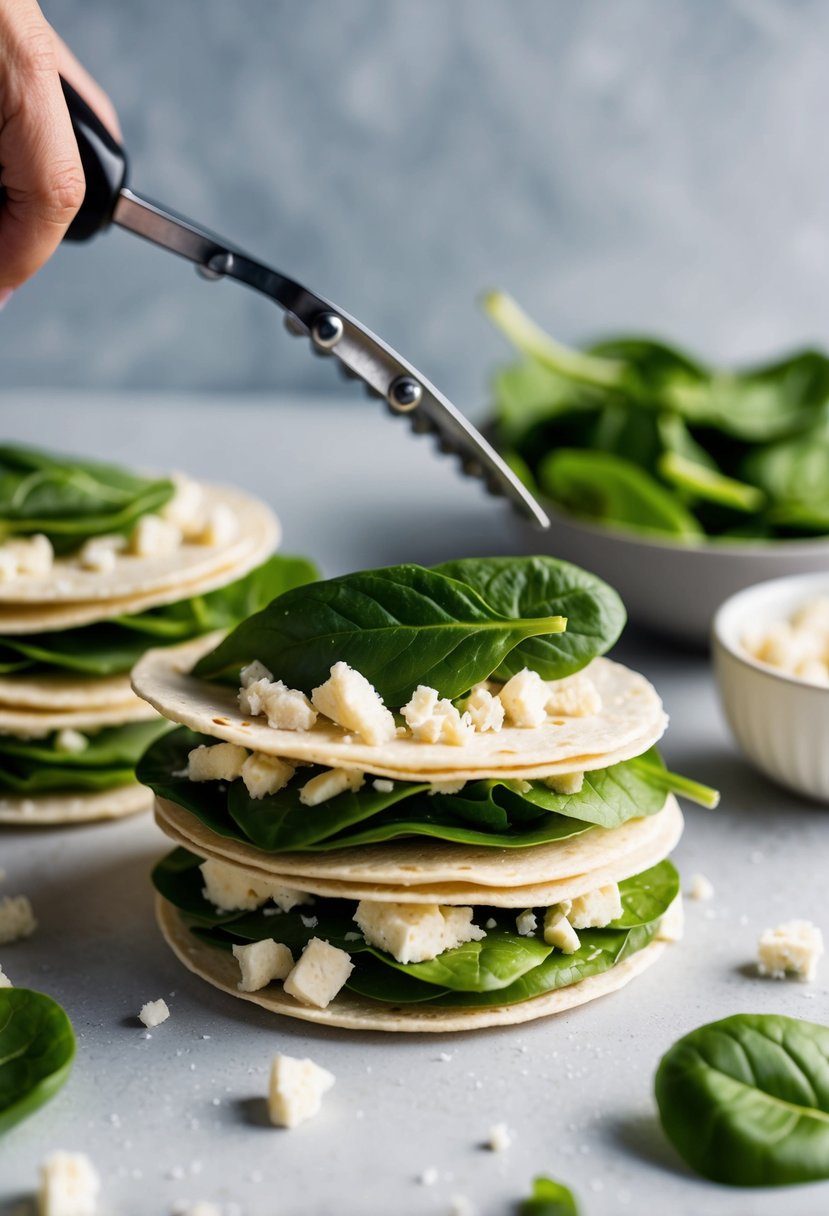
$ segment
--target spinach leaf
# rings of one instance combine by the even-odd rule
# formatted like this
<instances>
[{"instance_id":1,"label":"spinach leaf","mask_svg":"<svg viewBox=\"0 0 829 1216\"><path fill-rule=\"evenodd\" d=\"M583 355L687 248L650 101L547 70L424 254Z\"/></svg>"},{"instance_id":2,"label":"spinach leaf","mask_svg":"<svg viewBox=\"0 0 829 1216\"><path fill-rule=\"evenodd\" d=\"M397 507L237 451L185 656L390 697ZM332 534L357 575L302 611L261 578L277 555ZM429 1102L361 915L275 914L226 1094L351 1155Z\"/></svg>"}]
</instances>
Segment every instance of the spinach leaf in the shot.
<instances>
[{"instance_id":1,"label":"spinach leaf","mask_svg":"<svg viewBox=\"0 0 829 1216\"><path fill-rule=\"evenodd\" d=\"M45 533L59 553L71 551L87 537L103 533L127 532L141 515L159 510L173 497L175 485L167 478L145 478L115 466L68 457L56 457L34 449L5 445L0 447L0 541L16 534Z\"/></svg>"},{"instance_id":2,"label":"spinach leaf","mask_svg":"<svg viewBox=\"0 0 829 1216\"><path fill-rule=\"evenodd\" d=\"M444 952L434 959L425 962L402 964L383 952L373 951L374 955L390 966L413 978L450 991L478 993L502 991L545 961L554 948L535 936L522 936L500 927L488 931L486 937L478 941L471 941Z\"/></svg>"},{"instance_id":3,"label":"spinach leaf","mask_svg":"<svg viewBox=\"0 0 829 1216\"><path fill-rule=\"evenodd\" d=\"M318 578L316 567L307 559L276 554L241 578L224 587L172 604L82 627L39 634L15 635L0 638L0 670L5 674L27 671L41 673L56 670L67 670L92 676L105 676L129 671L149 646L171 645L215 630L231 628L284 592Z\"/></svg>"},{"instance_id":4,"label":"spinach leaf","mask_svg":"<svg viewBox=\"0 0 829 1216\"><path fill-rule=\"evenodd\" d=\"M623 912L609 927L613 929L628 929L650 924L660 919L667 911L680 892L680 877L671 861L664 860L649 869L622 882L619 886Z\"/></svg>"},{"instance_id":5,"label":"spinach leaf","mask_svg":"<svg viewBox=\"0 0 829 1216\"><path fill-rule=\"evenodd\" d=\"M330 667L341 659L363 674L391 707L403 706L419 683L430 685L446 697L456 698L498 668L510 651L527 638L563 632L567 622L557 614L535 619L509 619L485 602L475 590L441 573L411 564L352 574L295 589L277 598L268 608L243 622L211 653L195 664L194 675L210 679L237 673L241 665L258 658L281 680L308 693L328 678Z\"/></svg>"},{"instance_id":6,"label":"spinach leaf","mask_svg":"<svg viewBox=\"0 0 829 1216\"><path fill-rule=\"evenodd\" d=\"M518 1216L579 1216L578 1206L572 1192L564 1185L547 1177L539 1177L533 1180L533 1188L530 1197L522 1201L518 1209Z\"/></svg>"},{"instance_id":7,"label":"spinach leaf","mask_svg":"<svg viewBox=\"0 0 829 1216\"><path fill-rule=\"evenodd\" d=\"M574 565L551 557L533 556L506 558L470 558L441 563L435 570L474 589L491 607L504 616L519 619L556 615L567 618L566 632L521 641L492 674L493 679L504 680L527 666L549 681L578 671L595 657L608 651L619 637L626 620L624 607L617 593L599 578Z\"/></svg>"},{"instance_id":8,"label":"spinach leaf","mask_svg":"<svg viewBox=\"0 0 829 1216\"><path fill-rule=\"evenodd\" d=\"M44 994L20 988L2 988L0 992L0 1134L34 1112L57 1092L67 1079L75 1052L75 1037L68 1017L60 1005Z\"/></svg>"},{"instance_id":9,"label":"spinach leaf","mask_svg":"<svg viewBox=\"0 0 829 1216\"><path fill-rule=\"evenodd\" d=\"M43 740L18 739L12 736L0 736L0 788L23 794L33 794L59 790L102 790L130 783L135 780L135 765L147 747L170 730L170 723L160 719L107 728L89 737L88 746L81 752L70 752L57 746L58 735L54 734Z\"/></svg>"},{"instance_id":10,"label":"spinach leaf","mask_svg":"<svg viewBox=\"0 0 829 1216\"><path fill-rule=\"evenodd\" d=\"M766 1186L794 1184L829 1178L829 1027L775 1014L738 1014L693 1030L673 1045L662 1058L655 1077L655 1089L662 1127L678 1152L693 1170L717 1182L738 1186Z\"/></svg>"}]
</instances>

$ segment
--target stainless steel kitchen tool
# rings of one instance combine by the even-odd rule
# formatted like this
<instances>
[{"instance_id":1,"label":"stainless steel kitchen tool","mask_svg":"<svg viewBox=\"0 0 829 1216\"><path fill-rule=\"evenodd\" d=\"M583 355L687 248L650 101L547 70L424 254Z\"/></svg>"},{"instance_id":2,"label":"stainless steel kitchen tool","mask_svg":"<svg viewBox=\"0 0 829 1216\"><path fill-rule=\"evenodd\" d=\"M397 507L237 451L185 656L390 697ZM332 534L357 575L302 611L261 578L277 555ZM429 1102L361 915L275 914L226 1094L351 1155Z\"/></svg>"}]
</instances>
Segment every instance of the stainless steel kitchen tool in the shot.
<instances>
[{"instance_id":1,"label":"stainless steel kitchen tool","mask_svg":"<svg viewBox=\"0 0 829 1216\"><path fill-rule=\"evenodd\" d=\"M127 189L127 159L124 151L70 84L62 82L86 176L86 197L67 234L67 239L83 241L115 224L195 263L202 276L210 280L234 279L269 297L285 311L285 326L291 334L308 337L316 353L334 356L345 376L362 380L371 395L384 399L393 413L408 417L413 432L436 434L441 451L458 455L464 474L482 479L490 493L504 495L518 512L543 528L549 527L548 517L537 501L487 441L451 403L405 359L345 311L206 230Z\"/></svg>"}]
</instances>

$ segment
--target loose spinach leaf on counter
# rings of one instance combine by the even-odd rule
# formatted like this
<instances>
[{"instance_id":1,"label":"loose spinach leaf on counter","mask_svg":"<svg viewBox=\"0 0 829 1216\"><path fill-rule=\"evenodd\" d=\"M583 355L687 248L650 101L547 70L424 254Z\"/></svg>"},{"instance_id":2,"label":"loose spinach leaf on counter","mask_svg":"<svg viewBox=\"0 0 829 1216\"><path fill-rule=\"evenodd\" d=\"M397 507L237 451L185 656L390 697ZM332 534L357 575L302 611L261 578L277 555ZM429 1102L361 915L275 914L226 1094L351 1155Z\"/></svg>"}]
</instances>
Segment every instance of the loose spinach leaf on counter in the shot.
<instances>
[{"instance_id":1,"label":"loose spinach leaf on counter","mask_svg":"<svg viewBox=\"0 0 829 1216\"><path fill-rule=\"evenodd\" d=\"M52 1097L67 1079L75 1052L75 1038L68 1016L56 1002L44 994L20 988L2 988L0 992L0 1133L4 1132L35 1111Z\"/></svg>"},{"instance_id":2,"label":"loose spinach leaf on counter","mask_svg":"<svg viewBox=\"0 0 829 1216\"><path fill-rule=\"evenodd\" d=\"M510 463L566 510L599 522L687 541L704 537L771 538L829 532L826 452L829 438L829 357L818 351L804 350L769 364L736 372L711 369L661 342L640 338L615 338L580 351L568 349L548 336L508 297L493 292L483 301L486 312L526 360L499 372L494 379L496 438Z\"/></svg>"},{"instance_id":3,"label":"loose spinach leaf on counter","mask_svg":"<svg viewBox=\"0 0 829 1216\"><path fill-rule=\"evenodd\" d=\"M533 1188L530 1197L522 1201L519 1206L517 1216L579 1216L579 1209L572 1193L565 1185L544 1176L533 1179Z\"/></svg>"},{"instance_id":4,"label":"loose spinach leaf on counter","mask_svg":"<svg viewBox=\"0 0 829 1216\"><path fill-rule=\"evenodd\" d=\"M420 683L432 686L443 696L455 699L496 670L514 648L528 638L564 632L566 621L554 611L533 619L508 617L487 603L474 588L438 572L410 564L351 574L288 591L263 611L243 622L212 653L202 658L193 670L196 676L211 678L237 674L240 667L256 657L288 684L308 693L328 678L330 667L340 659L367 677L389 706L401 707Z\"/></svg>"},{"instance_id":5,"label":"loose spinach leaf on counter","mask_svg":"<svg viewBox=\"0 0 829 1216\"><path fill-rule=\"evenodd\" d=\"M88 743L84 750L75 752L60 748L57 734L34 740L20 739L10 736L0 736L0 788L30 794L56 790L85 790L106 789L135 781L135 766L146 748L170 730L170 724L164 720L155 720L106 728L87 737Z\"/></svg>"},{"instance_id":6,"label":"loose spinach leaf on counter","mask_svg":"<svg viewBox=\"0 0 829 1216\"><path fill-rule=\"evenodd\" d=\"M662 1058L655 1077L655 1091L662 1127L678 1152L693 1170L714 1181L737 1186L770 1186L809 1182L829 1178L829 1027L775 1014L738 1014L693 1030L672 1046Z\"/></svg>"},{"instance_id":7,"label":"loose spinach leaf on counter","mask_svg":"<svg viewBox=\"0 0 829 1216\"><path fill-rule=\"evenodd\" d=\"M97 462L54 456L31 448L3 445L0 449L0 541L17 534L43 533L48 536L56 551L60 553L74 549L87 537L104 533L126 532L142 514L159 511L174 495L174 483L166 478L147 478L118 467Z\"/></svg>"},{"instance_id":8,"label":"loose spinach leaf on counter","mask_svg":"<svg viewBox=\"0 0 829 1216\"><path fill-rule=\"evenodd\" d=\"M277 554L241 578L224 587L168 605L86 626L53 632L0 637L0 674L29 672L41 674L48 669L68 670L91 676L107 676L128 671L150 646L171 645L216 630L229 628L265 606L283 592L313 581L319 576L316 567L305 558Z\"/></svg>"}]
</instances>

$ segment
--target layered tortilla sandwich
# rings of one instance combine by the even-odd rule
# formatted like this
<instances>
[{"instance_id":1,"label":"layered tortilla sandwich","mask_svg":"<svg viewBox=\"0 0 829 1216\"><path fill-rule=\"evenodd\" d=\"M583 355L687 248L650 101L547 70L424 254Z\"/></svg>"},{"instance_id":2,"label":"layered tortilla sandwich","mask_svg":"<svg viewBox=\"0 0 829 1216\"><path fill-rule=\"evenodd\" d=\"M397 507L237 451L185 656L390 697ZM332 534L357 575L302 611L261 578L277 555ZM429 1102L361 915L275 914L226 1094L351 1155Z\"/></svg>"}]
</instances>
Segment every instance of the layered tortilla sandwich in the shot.
<instances>
[{"instance_id":1,"label":"layered tortilla sandwich","mask_svg":"<svg viewBox=\"0 0 829 1216\"><path fill-rule=\"evenodd\" d=\"M571 1007L619 988L657 959L667 940L678 937L679 878L668 857L683 829L677 793L712 806L714 791L667 771L656 748L667 722L658 694L644 677L604 657L624 625L624 610L613 589L575 566L545 557L458 560L429 569L409 564L315 582L286 592L215 645L208 638L145 655L132 674L134 691L178 727L153 743L139 765L137 776L155 792L157 821L177 847L154 870L159 921L169 944L187 967L221 989L282 1014L335 1026L406 1031L447 1031L519 1022Z\"/></svg>"},{"instance_id":2,"label":"layered tortilla sandwich","mask_svg":"<svg viewBox=\"0 0 829 1216\"><path fill-rule=\"evenodd\" d=\"M130 691L129 669L147 648L172 644L235 625L292 585L315 576L314 568L301 560L270 557L279 540L279 524L267 505L236 490L201 484L181 476L153 478L111 466L9 446L0 448L0 822L36 825L116 817L149 808L152 800L134 778L134 765L149 743L169 728L167 723Z\"/></svg>"}]
</instances>

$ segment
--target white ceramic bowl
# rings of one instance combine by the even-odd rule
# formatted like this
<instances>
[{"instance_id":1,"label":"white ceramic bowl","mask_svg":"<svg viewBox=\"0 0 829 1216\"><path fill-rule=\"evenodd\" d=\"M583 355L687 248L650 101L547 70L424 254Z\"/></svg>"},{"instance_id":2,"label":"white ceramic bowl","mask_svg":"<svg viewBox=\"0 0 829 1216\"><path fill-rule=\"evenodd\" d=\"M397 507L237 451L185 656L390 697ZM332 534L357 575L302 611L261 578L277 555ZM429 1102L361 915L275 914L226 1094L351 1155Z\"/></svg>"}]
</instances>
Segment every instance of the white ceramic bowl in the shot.
<instances>
[{"instance_id":1,"label":"white ceramic bowl","mask_svg":"<svg viewBox=\"0 0 829 1216\"><path fill-rule=\"evenodd\" d=\"M805 601L818 595L829 595L829 572L776 579L748 588L729 598L716 613L712 630L714 665L720 696L729 725L741 749L760 771L789 789L829 804L829 688L807 683L756 661L742 647L741 640L748 627L763 627L787 618Z\"/></svg>"},{"instance_id":2,"label":"white ceramic bowl","mask_svg":"<svg viewBox=\"0 0 829 1216\"><path fill-rule=\"evenodd\" d=\"M823 570L829 573L829 539L732 543L677 544L664 539L643 537L626 531L584 521L565 514L545 500L552 527L545 533L522 523L522 545L527 552L546 552L583 566L606 580L620 593L632 622L695 646L707 646L714 614L727 597L762 580Z\"/></svg>"}]
</instances>

